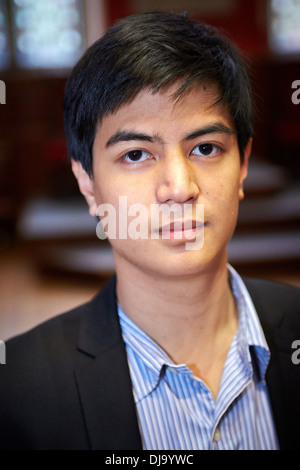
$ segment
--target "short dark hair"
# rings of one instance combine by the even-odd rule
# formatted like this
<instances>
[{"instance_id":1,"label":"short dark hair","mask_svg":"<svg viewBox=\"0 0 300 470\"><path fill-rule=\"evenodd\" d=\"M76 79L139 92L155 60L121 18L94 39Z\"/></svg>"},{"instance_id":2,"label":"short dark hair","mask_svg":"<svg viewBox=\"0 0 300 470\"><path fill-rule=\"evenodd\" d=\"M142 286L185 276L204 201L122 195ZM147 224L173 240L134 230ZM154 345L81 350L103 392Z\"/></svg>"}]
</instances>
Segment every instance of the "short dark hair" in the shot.
<instances>
[{"instance_id":1,"label":"short dark hair","mask_svg":"<svg viewBox=\"0 0 300 470\"><path fill-rule=\"evenodd\" d=\"M150 12L130 16L121 20L107 31L104 36L94 43L84 54L72 71L66 85L64 104L65 130L70 158L80 161L84 169L91 175L93 164L92 151L97 125L105 115L115 112L123 105L130 102L142 90L149 87L154 93L180 80L181 85L176 93L178 99L194 86L207 82L217 84L219 95L216 102L222 102L227 105L237 133L240 155L243 160L245 146L252 135L253 103L250 82L245 62L230 41L219 33L214 27L201 23L194 22L185 15L165 12Z\"/></svg>"}]
</instances>

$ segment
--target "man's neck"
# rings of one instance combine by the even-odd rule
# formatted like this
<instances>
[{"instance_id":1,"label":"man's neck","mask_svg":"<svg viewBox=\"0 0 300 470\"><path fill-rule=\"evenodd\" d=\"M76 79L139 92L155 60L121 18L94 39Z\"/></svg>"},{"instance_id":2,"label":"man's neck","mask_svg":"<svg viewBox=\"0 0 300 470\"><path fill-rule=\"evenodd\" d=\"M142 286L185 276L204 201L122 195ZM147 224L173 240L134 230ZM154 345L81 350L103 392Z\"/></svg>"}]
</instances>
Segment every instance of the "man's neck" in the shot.
<instances>
[{"instance_id":1,"label":"man's neck","mask_svg":"<svg viewBox=\"0 0 300 470\"><path fill-rule=\"evenodd\" d=\"M222 362L226 355L237 327L237 313L235 304L228 281L227 262L223 260L217 268L193 276L172 278L163 276L155 277L148 273L137 271L134 266L126 266L121 263L117 263L117 294L119 303L126 314L144 331L167 352L170 357L177 363L186 363L200 376L197 370L207 368L208 363Z\"/></svg>"}]
</instances>

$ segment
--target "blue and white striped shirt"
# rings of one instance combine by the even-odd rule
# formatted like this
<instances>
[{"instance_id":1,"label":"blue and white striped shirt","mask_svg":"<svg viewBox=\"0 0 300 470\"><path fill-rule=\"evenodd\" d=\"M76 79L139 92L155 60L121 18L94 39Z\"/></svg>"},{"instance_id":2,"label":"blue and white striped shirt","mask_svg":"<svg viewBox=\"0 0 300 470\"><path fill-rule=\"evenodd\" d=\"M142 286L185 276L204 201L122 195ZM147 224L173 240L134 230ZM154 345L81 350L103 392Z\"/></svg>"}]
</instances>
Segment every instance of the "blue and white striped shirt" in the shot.
<instances>
[{"instance_id":1,"label":"blue and white striped shirt","mask_svg":"<svg viewBox=\"0 0 300 470\"><path fill-rule=\"evenodd\" d=\"M119 314L123 337L126 347L139 425L144 449L149 450L248 450L279 449L265 379L265 373L271 356L256 312L248 292L241 278L232 267L228 266L231 279L232 290L238 306L239 320L237 332L232 342L224 367L219 393L215 402L210 390L204 382L194 376L189 368L184 364L176 365L160 347L151 339L133 322L129 319L119 305Z\"/></svg>"}]
</instances>

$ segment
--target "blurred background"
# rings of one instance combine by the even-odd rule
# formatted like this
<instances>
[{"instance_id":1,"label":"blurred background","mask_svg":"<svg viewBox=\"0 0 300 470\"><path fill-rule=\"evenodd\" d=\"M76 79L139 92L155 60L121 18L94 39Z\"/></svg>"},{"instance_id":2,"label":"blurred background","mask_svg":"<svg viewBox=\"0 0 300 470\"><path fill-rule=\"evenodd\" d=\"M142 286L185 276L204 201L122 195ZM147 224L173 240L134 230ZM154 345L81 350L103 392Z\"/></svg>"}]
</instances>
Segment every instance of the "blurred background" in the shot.
<instances>
[{"instance_id":1,"label":"blurred background","mask_svg":"<svg viewBox=\"0 0 300 470\"><path fill-rule=\"evenodd\" d=\"M85 202L79 194L67 160L63 126L62 105L65 82L70 70L87 47L102 35L106 29L122 17L138 12L162 9L187 12L193 18L220 27L227 36L233 40L252 63L252 77L257 110L253 153L249 175L245 186L246 198L241 205L237 230L229 246L230 262L243 274L275 279L300 286L300 196L299 179L300 157L300 0L49 0L0 0L0 165L0 339L4 340L91 298L114 271L114 263L109 245L96 237L96 220L89 216Z\"/></svg>"}]
</instances>

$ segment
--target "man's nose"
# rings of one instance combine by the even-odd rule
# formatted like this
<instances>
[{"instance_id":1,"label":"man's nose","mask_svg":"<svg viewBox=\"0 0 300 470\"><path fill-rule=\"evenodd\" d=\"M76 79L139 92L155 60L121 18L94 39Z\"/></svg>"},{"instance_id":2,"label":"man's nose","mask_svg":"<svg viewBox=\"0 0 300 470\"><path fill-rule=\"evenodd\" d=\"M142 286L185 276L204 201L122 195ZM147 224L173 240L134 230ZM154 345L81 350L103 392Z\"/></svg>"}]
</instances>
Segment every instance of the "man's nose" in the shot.
<instances>
[{"instance_id":1,"label":"man's nose","mask_svg":"<svg viewBox=\"0 0 300 470\"><path fill-rule=\"evenodd\" d=\"M161 203L191 203L196 201L200 193L200 189L197 182L194 165L184 154L183 152L177 150L175 151L171 151L161 160L160 169L157 182L157 200Z\"/></svg>"}]
</instances>

